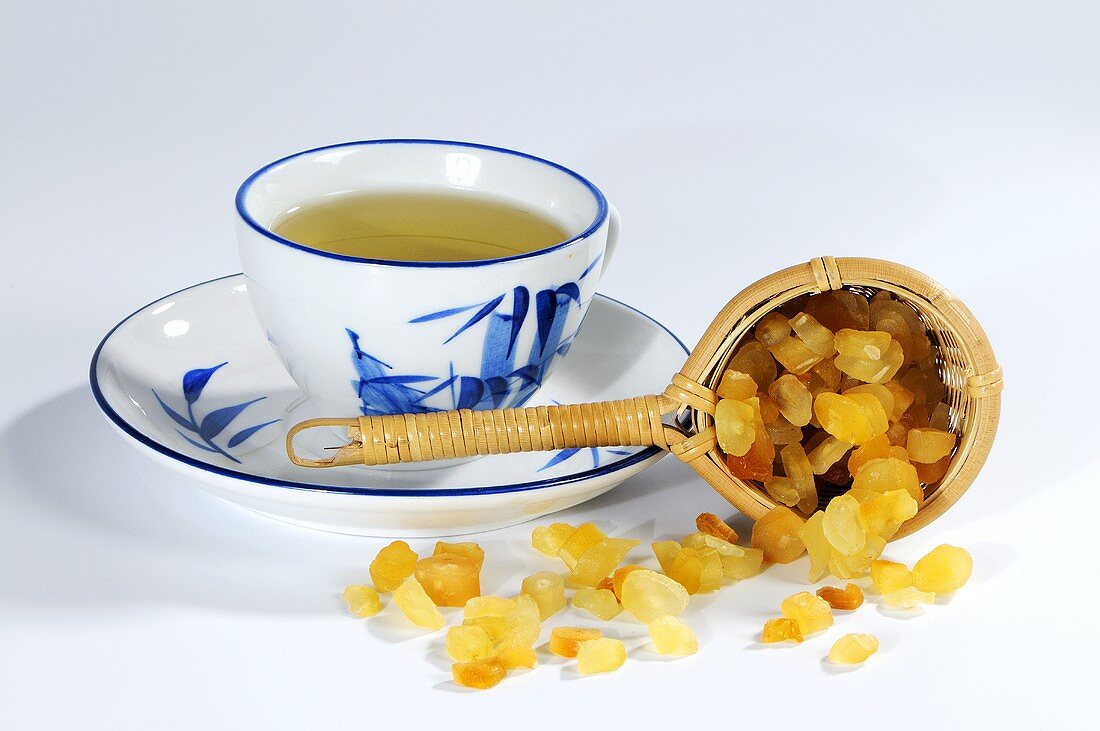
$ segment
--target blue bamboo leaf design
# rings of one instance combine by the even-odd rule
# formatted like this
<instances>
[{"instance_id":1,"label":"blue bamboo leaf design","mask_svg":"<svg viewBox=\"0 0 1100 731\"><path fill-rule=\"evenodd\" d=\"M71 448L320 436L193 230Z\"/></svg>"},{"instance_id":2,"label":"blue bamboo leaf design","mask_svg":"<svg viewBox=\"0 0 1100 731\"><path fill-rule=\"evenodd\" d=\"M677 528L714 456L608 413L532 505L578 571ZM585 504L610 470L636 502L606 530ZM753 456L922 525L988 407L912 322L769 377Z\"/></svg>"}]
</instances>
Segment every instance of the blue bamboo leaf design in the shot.
<instances>
[{"instance_id":1,"label":"blue bamboo leaf design","mask_svg":"<svg viewBox=\"0 0 1100 731\"><path fill-rule=\"evenodd\" d=\"M421 402L431 397L449 387L455 382L456 376L453 375L430 390L422 394L416 401ZM454 400L453 395L451 400Z\"/></svg>"},{"instance_id":2,"label":"blue bamboo leaf design","mask_svg":"<svg viewBox=\"0 0 1100 731\"><path fill-rule=\"evenodd\" d=\"M539 352L540 356L544 353L554 321L558 305L556 291L546 289L538 292L536 296L536 310L539 341Z\"/></svg>"},{"instance_id":3,"label":"blue bamboo leaf design","mask_svg":"<svg viewBox=\"0 0 1100 731\"><path fill-rule=\"evenodd\" d=\"M197 401L205 387L214 373L227 364L227 361L210 368L204 368L191 370L185 373L182 380L182 386L185 399L188 404L192 404Z\"/></svg>"},{"instance_id":4,"label":"blue bamboo leaf design","mask_svg":"<svg viewBox=\"0 0 1100 731\"><path fill-rule=\"evenodd\" d=\"M505 295L502 294L484 305L481 309L453 334L442 343L447 344L460 334L480 321L489 314L502 302Z\"/></svg>"},{"instance_id":5,"label":"blue bamboo leaf design","mask_svg":"<svg viewBox=\"0 0 1100 731\"><path fill-rule=\"evenodd\" d=\"M603 253L601 252L585 269L579 276L578 280L584 279L602 259Z\"/></svg>"},{"instance_id":6,"label":"blue bamboo leaf design","mask_svg":"<svg viewBox=\"0 0 1100 731\"><path fill-rule=\"evenodd\" d=\"M575 283L570 282L562 285L556 289L556 294L567 296L578 304L580 303L580 291L578 285Z\"/></svg>"},{"instance_id":7,"label":"blue bamboo leaf design","mask_svg":"<svg viewBox=\"0 0 1100 731\"><path fill-rule=\"evenodd\" d=\"M177 433L184 439L192 445L202 450L209 452L217 453L220 451L214 447L208 446L193 439L177 429Z\"/></svg>"},{"instance_id":8,"label":"blue bamboo leaf design","mask_svg":"<svg viewBox=\"0 0 1100 731\"><path fill-rule=\"evenodd\" d=\"M550 459L547 463L536 471L542 471L551 468L568 459L578 452L580 448L568 448L560 451Z\"/></svg>"},{"instance_id":9,"label":"blue bamboo leaf design","mask_svg":"<svg viewBox=\"0 0 1100 731\"><path fill-rule=\"evenodd\" d=\"M513 297L513 308L511 324L511 330L507 354L508 358L512 356L514 347L525 320L529 307L530 297L529 290L523 286L518 286L514 288Z\"/></svg>"},{"instance_id":10,"label":"blue bamboo leaf design","mask_svg":"<svg viewBox=\"0 0 1100 731\"><path fill-rule=\"evenodd\" d=\"M472 305L448 309L428 314L409 320L409 323L420 323L448 317L467 311L479 305L477 304Z\"/></svg>"},{"instance_id":11,"label":"blue bamboo leaf design","mask_svg":"<svg viewBox=\"0 0 1100 731\"><path fill-rule=\"evenodd\" d=\"M371 378L365 382L375 384L403 384L418 383L436 380L435 377L430 376L412 375L404 376L383 376Z\"/></svg>"},{"instance_id":12,"label":"blue bamboo leaf design","mask_svg":"<svg viewBox=\"0 0 1100 731\"><path fill-rule=\"evenodd\" d=\"M490 392L492 408L499 408L507 396L510 389L508 379L501 377L495 376L485 379L485 385Z\"/></svg>"},{"instance_id":13,"label":"blue bamboo leaf design","mask_svg":"<svg viewBox=\"0 0 1100 731\"><path fill-rule=\"evenodd\" d=\"M227 448L234 448L246 440L262 428L280 421L279 419L264 422L242 430L237 433L228 441Z\"/></svg>"},{"instance_id":14,"label":"blue bamboo leaf design","mask_svg":"<svg viewBox=\"0 0 1100 731\"><path fill-rule=\"evenodd\" d=\"M248 406L266 397L258 397L258 398L232 406L223 407L210 412L203 418L199 428L199 434L206 442L217 436Z\"/></svg>"},{"instance_id":15,"label":"blue bamboo leaf design","mask_svg":"<svg viewBox=\"0 0 1100 731\"><path fill-rule=\"evenodd\" d=\"M178 424L182 427L190 431L197 432L197 428L193 425L191 421L181 415L164 402L154 389L153 394L164 411Z\"/></svg>"},{"instance_id":16,"label":"blue bamboo leaf design","mask_svg":"<svg viewBox=\"0 0 1100 731\"><path fill-rule=\"evenodd\" d=\"M483 381L479 378L466 376L460 376L459 381L460 385L458 398L458 402L455 406L456 409L472 409L479 403L485 390Z\"/></svg>"}]
</instances>

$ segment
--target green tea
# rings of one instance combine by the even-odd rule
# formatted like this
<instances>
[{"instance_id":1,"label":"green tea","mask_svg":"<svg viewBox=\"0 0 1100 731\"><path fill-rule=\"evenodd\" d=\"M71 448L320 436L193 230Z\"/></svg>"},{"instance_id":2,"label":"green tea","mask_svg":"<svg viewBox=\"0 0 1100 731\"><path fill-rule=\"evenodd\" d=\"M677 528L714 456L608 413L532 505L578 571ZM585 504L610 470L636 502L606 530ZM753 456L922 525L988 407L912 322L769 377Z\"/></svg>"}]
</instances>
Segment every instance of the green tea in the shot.
<instances>
[{"instance_id":1,"label":"green tea","mask_svg":"<svg viewBox=\"0 0 1100 731\"><path fill-rule=\"evenodd\" d=\"M399 193L351 193L327 197L288 211L272 228L277 235L312 248L346 256L391 260L444 262L500 258L542 249L567 240L570 234L558 224L524 209L474 194L434 192L403 192Z\"/></svg>"}]
</instances>

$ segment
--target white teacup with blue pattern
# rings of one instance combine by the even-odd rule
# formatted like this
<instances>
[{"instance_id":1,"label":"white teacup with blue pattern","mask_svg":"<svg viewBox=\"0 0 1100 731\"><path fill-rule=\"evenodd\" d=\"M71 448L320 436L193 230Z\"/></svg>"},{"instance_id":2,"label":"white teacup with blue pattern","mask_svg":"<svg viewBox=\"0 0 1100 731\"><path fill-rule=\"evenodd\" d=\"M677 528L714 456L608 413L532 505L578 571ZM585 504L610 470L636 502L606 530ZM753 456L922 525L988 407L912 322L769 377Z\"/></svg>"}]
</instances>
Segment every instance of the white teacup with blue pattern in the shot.
<instances>
[{"instance_id":1,"label":"white teacup with blue pattern","mask_svg":"<svg viewBox=\"0 0 1100 731\"><path fill-rule=\"evenodd\" d=\"M516 407L528 401L570 349L612 252L619 230L618 216L597 187L573 171L531 155L483 145L429 140L375 140L336 145L294 154L261 168L244 182L237 193L239 251L254 311L290 375L308 398L310 414L338 416ZM568 240L541 250L498 259L437 263L356 258L314 249L277 236L272 230L295 207L340 192L426 192L464 189L527 209L558 224L570 233Z\"/></svg>"}]
</instances>

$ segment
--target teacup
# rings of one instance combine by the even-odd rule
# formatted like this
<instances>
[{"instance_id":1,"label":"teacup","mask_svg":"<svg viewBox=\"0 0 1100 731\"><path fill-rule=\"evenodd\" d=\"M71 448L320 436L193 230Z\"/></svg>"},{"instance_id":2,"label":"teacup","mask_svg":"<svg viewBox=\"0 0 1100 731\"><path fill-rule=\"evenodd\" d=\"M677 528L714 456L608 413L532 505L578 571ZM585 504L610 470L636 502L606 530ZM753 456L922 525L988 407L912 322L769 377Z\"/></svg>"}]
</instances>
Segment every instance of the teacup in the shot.
<instances>
[{"instance_id":1,"label":"teacup","mask_svg":"<svg viewBox=\"0 0 1100 731\"><path fill-rule=\"evenodd\" d=\"M619 216L596 186L570 169L531 155L484 145L447 141L391 139L339 144L298 153L264 166L245 180L236 194L239 251L252 306L275 351L308 400L311 414L338 416L514 407L527 402L547 379L576 336L618 238ZM428 192L462 189L513 202L558 224L570 233L568 240L536 251L498 259L445 262L372 260L330 253L285 239L271 231L288 211L331 194L349 192Z\"/></svg>"}]
</instances>

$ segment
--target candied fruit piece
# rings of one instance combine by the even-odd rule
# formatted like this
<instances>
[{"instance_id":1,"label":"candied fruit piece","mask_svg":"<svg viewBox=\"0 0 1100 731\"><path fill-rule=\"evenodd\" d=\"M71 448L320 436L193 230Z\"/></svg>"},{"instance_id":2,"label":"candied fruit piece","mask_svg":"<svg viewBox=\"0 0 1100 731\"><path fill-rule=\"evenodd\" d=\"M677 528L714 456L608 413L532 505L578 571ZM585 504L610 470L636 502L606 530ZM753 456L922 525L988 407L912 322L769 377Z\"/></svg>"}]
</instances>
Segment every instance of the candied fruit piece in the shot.
<instances>
[{"instance_id":1,"label":"candied fruit piece","mask_svg":"<svg viewBox=\"0 0 1100 731\"><path fill-rule=\"evenodd\" d=\"M484 617L505 617L515 609L515 600L491 595L471 597L466 603L463 610L463 619L466 620Z\"/></svg>"},{"instance_id":2,"label":"candied fruit piece","mask_svg":"<svg viewBox=\"0 0 1100 731\"><path fill-rule=\"evenodd\" d=\"M945 402L940 402L935 405L929 419L929 427L943 431L949 431L950 415L950 407Z\"/></svg>"},{"instance_id":3,"label":"candied fruit piece","mask_svg":"<svg viewBox=\"0 0 1100 731\"><path fill-rule=\"evenodd\" d=\"M800 592L783 600L781 604L781 612L784 616L796 621L799 629L804 636L830 627L833 623L833 618L830 606L826 601L815 595L808 592Z\"/></svg>"},{"instance_id":4,"label":"candied fruit piece","mask_svg":"<svg viewBox=\"0 0 1100 731\"><path fill-rule=\"evenodd\" d=\"M467 626L478 627L484 630L489 636L493 643L497 643L505 639L508 634L507 623L504 617L494 616L483 616L463 620L462 626Z\"/></svg>"},{"instance_id":5,"label":"candied fruit piece","mask_svg":"<svg viewBox=\"0 0 1100 731\"><path fill-rule=\"evenodd\" d=\"M860 550L865 544L867 537L867 529L862 518L859 502L853 496L845 494L832 499L824 511L824 519L822 525L823 532L831 546L844 555L849 556Z\"/></svg>"},{"instance_id":6,"label":"candied fruit piece","mask_svg":"<svg viewBox=\"0 0 1100 731\"><path fill-rule=\"evenodd\" d=\"M832 331L822 325L811 315L805 312L800 312L788 321L798 338L811 350L822 357L830 355L834 352L834 335Z\"/></svg>"},{"instance_id":7,"label":"candied fruit piece","mask_svg":"<svg viewBox=\"0 0 1100 731\"><path fill-rule=\"evenodd\" d=\"M410 576L394 590L393 601L411 622L416 625L433 631L441 629L445 623L444 618L424 589L415 578Z\"/></svg>"},{"instance_id":8,"label":"candied fruit piece","mask_svg":"<svg viewBox=\"0 0 1100 731\"><path fill-rule=\"evenodd\" d=\"M901 345L896 341L892 341L879 359L860 358L842 354L837 356L834 360L836 367L845 374L866 383L883 383L893 378L902 366L904 357Z\"/></svg>"},{"instance_id":9,"label":"candied fruit piece","mask_svg":"<svg viewBox=\"0 0 1100 731\"><path fill-rule=\"evenodd\" d=\"M755 402L749 401L750 405L754 403L759 411L760 420L766 425L776 423L781 417L779 410L773 399L765 393L761 393L757 395Z\"/></svg>"},{"instance_id":10,"label":"candied fruit piece","mask_svg":"<svg viewBox=\"0 0 1100 731\"><path fill-rule=\"evenodd\" d=\"M844 329L866 330L870 327L869 306L868 300L863 296L847 290L831 290L809 298L803 309L815 317L821 324L834 332Z\"/></svg>"},{"instance_id":11,"label":"candied fruit piece","mask_svg":"<svg viewBox=\"0 0 1100 731\"><path fill-rule=\"evenodd\" d=\"M553 629L550 636L549 647L550 652L561 657L572 658L577 656L578 651L582 644L602 638L603 636L600 630L592 628L565 626L560 626Z\"/></svg>"},{"instance_id":12,"label":"candied fruit piece","mask_svg":"<svg viewBox=\"0 0 1100 731\"><path fill-rule=\"evenodd\" d=\"M893 490L904 489L921 506L924 497L915 468L910 464L895 457L889 457L868 460L854 476L852 489L869 490L885 494Z\"/></svg>"},{"instance_id":13,"label":"candied fruit piece","mask_svg":"<svg viewBox=\"0 0 1100 731\"><path fill-rule=\"evenodd\" d=\"M761 643L776 643L786 641L792 641L800 644L804 638L798 622L794 619L786 617L768 619L764 625L761 636Z\"/></svg>"},{"instance_id":14,"label":"candied fruit piece","mask_svg":"<svg viewBox=\"0 0 1100 731\"><path fill-rule=\"evenodd\" d=\"M606 577L600 581L595 588L600 589L605 589L609 590L614 591L614 582L612 577Z\"/></svg>"},{"instance_id":15,"label":"candied fruit piece","mask_svg":"<svg viewBox=\"0 0 1100 731\"><path fill-rule=\"evenodd\" d=\"M472 597L480 595L480 562L468 556L449 554L439 554L419 560L415 566L415 577L436 606L461 607Z\"/></svg>"},{"instance_id":16,"label":"candied fruit piece","mask_svg":"<svg viewBox=\"0 0 1100 731\"><path fill-rule=\"evenodd\" d=\"M851 397L826 392L818 395L814 403L814 412L823 429L838 440L857 445L862 444L875 436L871 422L860 403Z\"/></svg>"},{"instance_id":17,"label":"candied fruit piece","mask_svg":"<svg viewBox=\"0 0 1100 731\"><path fill-rule=\"evenodd\" d=\"M677 617L667 615L657 618L648 624L649 635L658 654L684 656L696 653L698 649L698 641L696 636L689 626Z\"/></svg>"},{"instance_id":18,"label":"candied fruit piece","mask_svg":"<svg viewBox=\"0 0 1100 731\"><path fill-rule=\"evenodd\" d=\"M821 386L825 390L835 392L840 386L843 376L842 372L838 369L832 359L826 358L811 368L811 373L818 378Z\"/></svg>"},{"instance_id":19,"label":"candied fruit piece","mask_svg":"<svg viewBox=\"0 0 1100 731\"><path fill-rule=\"evenodd\" d=\"M752 547L761 549L766 560L775 563L789 563L797 559L806 550L799 535L805 521L786 506L776 506L754 523L751 538Z\"/></svg>"},{"instance_id":20,"label":"candied fruit piece","mask_svg":"<svg viewBox=\"0 0 1100 731\"><path fill-rule=\"evenodd\" d=\"M796 375L808 372L812 366L816 365L824 356L815 352L799 339L789 336L768 348L772 355L785 369Z\"/></svg>"},{"instance_id":21,"label":"candied fruit piece","mask_svg":"<svg viewBox=\"0 0 1100 731\"><path fill-rule=\"evenodd\" d=\"M817 595L826 601L833 610L854 610L863 604L864 596L860 586L848 582L843 589L831 586L823 587L817 590Z\"/></svg>"},{"instance_id":22,"label":"candied fruit piece","mask_svg":"<svg viewBox=\"0 0 1100 731\"><path fill-rule=\"evenodd\" d=\"M794 375L788 373L777 378L768 388L768 394L775 403L783 417L792 424L800 427L808 424L812 416L812 407L813 397L806 385Z\"/></svg>"},{"instance_id":23,"label":"candied fruit piece","mask_svg":"<svg viewBox=\"0 0 1100 731\"><path fill-rule=\"evenodd\" d=\"M964 549L944 544L937 547L915 563L912 572L913 584L918 590L939 594L949 593L963 586L968 580L971 574L973 565L972 556Z\"/></svg>"},{"instance_id":24,"label":"candied fruit piece","mask_svg":"<svg viewBox=\"0 0 1100 731\"><path fill-rule=\"evenodd\" d=\"M696 526L698 531L714 536L730 543L735 543L738 539L738 535L734 529L716 515L712 513L705 512L698 515L696 519Z\"/></svg>"},{"instance_id":25,"label":"candied fruit piece","mask_svg":"<svg viewBox=\"0 0 1100 731\"><path fill-rule=\"evenodd\" d=\"M814 475L823 475L846 454L854 447L851 443L842 441L833 436L828 436L816 446L811 449L807 455Z\"/></svg>"},{"instance_id":26,"label":"candied fruit piece","mask_svg":"<svg viewBox=\"0 0 1100 731\"><path fill-rule=\"evenodd\" d=\"M753 341L747 343L741 347L727 365L727 369L740 371L751 376L756 383L759 390L765 390L770 383L775 380L777 373L776 361L765 346L761 343Z\"/></svg>"},{"instance_id":27,"label":"candied fruit piece","mask_svg":"<svg viewBox=\"0 0 1100 731\"><path fill-rule=\"evenodd\" d=\"M476 561L479 573L483 565L485 553L479 544L472 542L449 543L441 541L437 541L432 555L451 554L465 556L470 558Z\"/></svg>"},{"instance_id":28,"label":"candied fruit piece","mask_svg":"<svg viewBox=\"0 0 1100 731\"><path fill-rule=\"evenodd\" d=\"M772 475L773 464L775 457L775 449L757 408L755 423L755 439L745 455L739 456L727 454L726 459L727 467L733 475L739 478L763 481ZM749 403L758 402L759 399L750 399Z\"/></svg>"},{"instance_id":29,"label":"candied fruit piece","mask_svg":"<svg viewBox=\"0 0 1100 731\"><path fill-rule=\"evenodd\" d=\"M917 503L906 490L892 490L860 504L860 511L863 521L869 532L888 540L893 536L904 522L915 516L918 510Z\"/></svg>"},{"instance_id":30,"label":"candied fruit piece","mask_svg":"<svg viewBox=\"0 0 1100 731\"><path fill-rule=\"evenodd\" d=\"M605 534L593 523L587 522L578 527L563 544L558 555L571 571L575 568L578 560L588 549L607 538Z\"/></svg>"},{"instance_id":31,"label":"candied fruit piece","mask_svg":"<svg viewBox=\"0 0 1100 731\"><path fill-rule=\"evenodd\" d=\"M656 558L663 571L668 572L676 555L681 549L680 543L674 541L658 541L651 544ZM621 598L621 584L617 595Z\"/></svg>"},{"instance_id":32,"label":"candied fruit piece","mask_svg":"<svg viewBox=\"0 0 1100 731\"><path fill-rule=\"evenodd\" d=\"M535 601L539 610L540 620L544 621L564 607L566 603L565 596L564 580L560 575L549 571L543 571L531 575L523 579L521 586L521 594L529 596Z\"/></svg>"},{"instance_id":33,"label":"candied fruit piece","mask_svg":"<svg viewBox=\"0 0 1100 731\"><path fill-rule=\"evenodd\" d=\"M956 437L954 433L932 428L915 428L908 431L906 449L911 461L926 464L934 463L945 457L949 456L955 445Z\"/></svg>"},{"instance_id":34,"label":"candied fruit piece","mask_svg":"<svg viewBox=\"0 0 1100 731\"><path fill-rule=\"evenodd\" d=\"M615 568L622 562L629 551L637 547L640 543L638 539L616 538L607 538L588 549L579 559L569 578L572 584L576 585L594 587L604 578L610 575Z\"/></svg>"},{"instance_id":35,"label":"candied fruit piece","mask_svg":"<svg viewBox=\"0 0 1100 731\"><path fill-rule=\"evenodd\" d=\"M719 446L726 455L744 456L750 449L756 437L756 412L748 402L723 399L715 406L715 427Z\"/></svg>"},{"instance_id":36,"label":"candied fruit piece","mask_svg":"<svg viewBox=\"0 0 1100 731\"><path fill-rule=\"evenodd\" d=\"M935 600L935 594L930 592L924 592L913 586L908 586L897 590L885 593L882 596L883 601L887 606L904 609L912 609L922 604L932 604Z\"/></svg>"},{"instance_id":37,"label":"candied fruit piece","mask_svg":"<svg viewBox=\"0 0 1100 731\"><path fill-rule=\"evenodd\" d=\"M578 671L584 674L611 672L622 666L626 658L626 652L624 643L618 639L602 637L581 643L576 655Z\"/></svg>"},{"instance_id":38,"label":"candied fruit piece","mask_svg":"<svg viewBox=\"0 0 1100 731\"><path fill-rule=\"evenodd\" d=\"M392 592L406 580L414 571L418 556L404 541L397 540L381 549L370 565L369 570L375 588L381 592Z\"/></svg>"},{"instance_id":39,"label":"candied fruit piece","mask_svg":"<svg viewBox=\"0 0 1100 731\"><path fill-rule=\"evenodd\" d=\"M716 550L684 547L675 555L668 573L669 577L685 588L689 594L693 594L717 590L720 586L723 573L720 557Z\"/></svg>"},{"instance_id":40,"label":"candied fruit piece","mask_svg":"<svg viewBox=\"0 0 1100 731\"><path fill-rule=\"evenodd\" d=\"M887 332L871 331L859 331L851 329L843 329L835 333L835 348L838 354L853 358L874 361L880 361L891 343L891 334Z\"/></svg>"},{"instance_id":41,"label":"candied fruit piece","mask_svg":"<svg viewBox=\"0 0 1100 731\"><path fill-rule=\"evenodd\" d=\"M501 659L496 657L490 657L470 662L457 662L452 665L452 675L455 683L461 686L477 689L487 689L496 685L507 676L507 667Z\"/></svg>"},{"instance_id":42,"label":"candied fruit piece","mask_svg":"<svg viewBox=\"0 0 1100 731\"><path fill-rule=\"evenodd\" d=\"M743 401L756 395L758 388L755 380L749 374L735 370L726 370L723 374L716 392L720 399L729 399L737 401Z\"/></svg>"},{"instance_id":43,"label":"candied fruit piece","mask_svg":"<svg viewBox=\"0 0 1100 731\"><path fill-rule=\"evenodd\" d=\"M530 645L534 644L538 639L541 629L540 611L538 605L532 597L522 594L514 598L514 608L504 617L505 625L505 637L512 638Z\"/></svg>"},{"instance_id":44,"label":"candied fruit piece","mask_svg":"<svg viewBox=\"0 0 1100 731\"><path fill-rule=\"evenodd\" d=\"M799 493L794 486L794 482L789 478L781 476L768 478L764 482L765 491L771 497L780 504L790 507L797 505L800 499Z\"/></svg>"},{"instance_id":45,"label":"candied fruit piece","mask_svg":"<svg viewBox=\"0 0 1100 731\"><path fill-rule=\"evenodd\" d=\"M951 457L947 456L934 463L928 464L924 464L918 463L914 464L919 481L923 484L932 484L942 479L949 469L951 462Z\"/></svg>"},{"instance_id":46,"label":"candied fruit piece","mask_svg":"<svg viewBox=\"0 0 1100 731\"><path fill-rule=\"evenodd\" d=\"M857 403L870 424L871 434L875 436L886 433L889 427L887 413L879 399L873 395L866 393L857 393L854 389L850 389L848 397Z\"/></svg>"},{"instance_id":47,"label":"candied fruit piece","mask_svg":"<svg viewBox=\"0 0 1100 731\"><path fill-rule=\"evenodd\" d=\"M501 660L509 670L520 668L534 668L537 658L534 648L520 640L513 638L506 638L493 650L493 655Z\"/></svg>"},{"instance_id":48,"label":"candied fruit piece","mask_svg":"<svg viewBox=\"0 0 1100 731\"><path fill-rule=\"evenodd\" d=\"M742 549L740 554L721 555L721 560L723 575L727 578L733 580L742 580L759 574L762 569L764 555L762 550L757 548Z\"/></svg>"},{"instance_id":49,"label":"candied fruit piece","mask_svg":"<svg viewBox=\"0 0 1100 731\"><path fill-rule=\"evenodd\" d=\"M564 523L554 523L548 526L538 526L532 532L531 544L534 549L545 555L556 558L561 548L575 530L574 526Z\"/></svg>"},{"instance_id":50,"label":"candied fruit piece","mask_svg":"<svg viewBox=\"0 0 1100 731\"><path fill-rule=\"evenodd\" d=\"M902 563L880 559L872 562L870 571L873 584L880 594L892 593L913 585L913 578L909 569Z\"/></svg>"},{"instance_id":51,"label":"candied fruit piece","mask_svg":"<svg viewBox=\"0 0 1100 731\"><path fill-rule=\"evenodd\" d=\"M889 390L893 399L893 405L889 415L889 419L891 423L897 422L913 403L914 399L913 393L893 379L885 383L884 387Z\"/></svg>"},{"instance_id":52,"label":"candied fruit piece","mask_svg":"<svg viewBox=\"0 0 1100 731\"><path fill-rule=\"evenodd\" d=\"M855 449L849 457L847 465L848 472L853 476L864 464L872 459L886 458L892 456L890 449L891 445L885 433L877 436Z\"/></svg>"},{"instance_id":53,"label":"candied fruit piece","mask_svg":"<svg viewBox=\"0 0 1100 731\"><path fill-rule=\"evenodd\" d=\"M852 633L841 636L832 646L828 655L829 662L835 664L858 664L865 661L878 650L879 642L873 635L861 633Z\"/></svg>"},{"instance_id":54,"label":"candied fruit piece","mask_svg":"<svg viewBox=\"0 0 1100 731\"><path fill-rule=\"evenodd\" d=\"M630 564L616 569L610 578L611 587L597 587L600 588L610 588L613 592L616 598L621 600L622 585L626 578L631 572L645 568L646 567L634 564ZM674 550L680 550L677 543ZM670 543L675 544L674 540L664 543ZM664 565L661 569L664 570Z\"/></svg>"},{"instance_id":55,"label":"candied fruit piece","mask_svg":"<svg viewBox=\"0 0 1100 731\"><path fill-rule=\"evenodd\" d=\"M783 445L795 443L801 443L803 437L803 433L802 429L789 423L785 418L781 417L773 423L765 425L768 436L774 445Z\"/></svg>"},{"instance_id":56,"label":"candied fruit piece","mask_svg":"<svg viewBox=\"0 0 1100 731\"><path fill-rule=\"evenodd\" d=\"M886 540L876 534L868 534L863 547L853 554L846 555L834 549L831 553L829 561L829 571L836 577L842 579L849 579L864 576L869 572L872 562L880 556L886 545Z\"/></svg>"},{"instance_id":57,"label":"candied fruit piece","mask_svg":"<svg viewBox=\"0 0 1100 731\"><path fill-rule=\"evenodd\" d=\"M810 561L809 574L808 578L811 583L816 583L828 573L828 566L832 548L825 536L823 526L825 515L823 511L817 511L806 521L799 535L807 551Z\"/></svg>"},{"instance_id":58,"label":"candied fruit piece","mask_svg":"<svg viewBox=\"0 0 1100 731\"><path fill-rule=\"evenodd\" d=\"M849 388L842 395L852 396L860 394L872 396L879 401L888 424L890 415L892 414L894 406L894 397L891 391L882 384L873 383L869 383Z\"/></svg>"},{"instance_id":59,"label":"candied fruit piece","mask_svg":"<svg viewBox=\"0 0 1100 731\"><path fill-rule=\"evenodd\" d=\"M572 606L579 609L583 609L599 619L605 621L609 621L619 614L622 609L613 591L602 589L596 589L588 587L582 587L575 592L572 601Z\"/></svg>"},{"instance_id":60,"label":"candied fruit piece","mask_svg":"<svg viewBox=\"0 0 1100 731\"><path fill-rule=\"evenodd\" d=\"M493 654L493 642L489 634L482 626L458 625L449 628L446 634L446 651L453 660L460 662L469 662L486 658Z\"/></svg>"},{"instance_id":61,"label":"candied fruit piece","mask_svg":"<svg viewBox=\"0 0 1100 731\"><path fill-rule=\"evenodd\" d=\"M630 573L623 582L621 600L623 607L644 624L664 615L679 615L688 606L689 596L684 587L669 577L647 569L642 569Z\"/></svg>"},{"instance_id":62,"label":"candied fruit piece","mask_svg":"<svg viewBox=\"0 0 1100 731\"><path fill-rule=\"evenodd\" d=\"M761 318L754 328L754 337L765 346L769 347L779 342L791 334L791 326L788 320L783 314L774 311Z\"/></svg>"},{"instance_id":63,"label":"candied fruit piece","mask_svg":"<svg viewBox=\"0 0 1100 731\"><path fill-rule=\"evenodd\" d=\"M342 595L350 612L359 618L364 618L376 615L381 610L382 606L378 593L374 587L365 585L349 585L344 590Z\"/></svg>"},{"instance_id":64,"label":"candied fruit piece","mask_svg":"<svg viewBox=\"0 0 1100 731\"><path fill-rule=\"evenodd\" d=\"M794 488L798 495L797 507L804 513L809 513L816 509L819 501L817 489L811 464L805 451L801 444L791 444L784 447L780 452L780 456L786 476L790 479Z\"/></svg>"}]
</instances>

